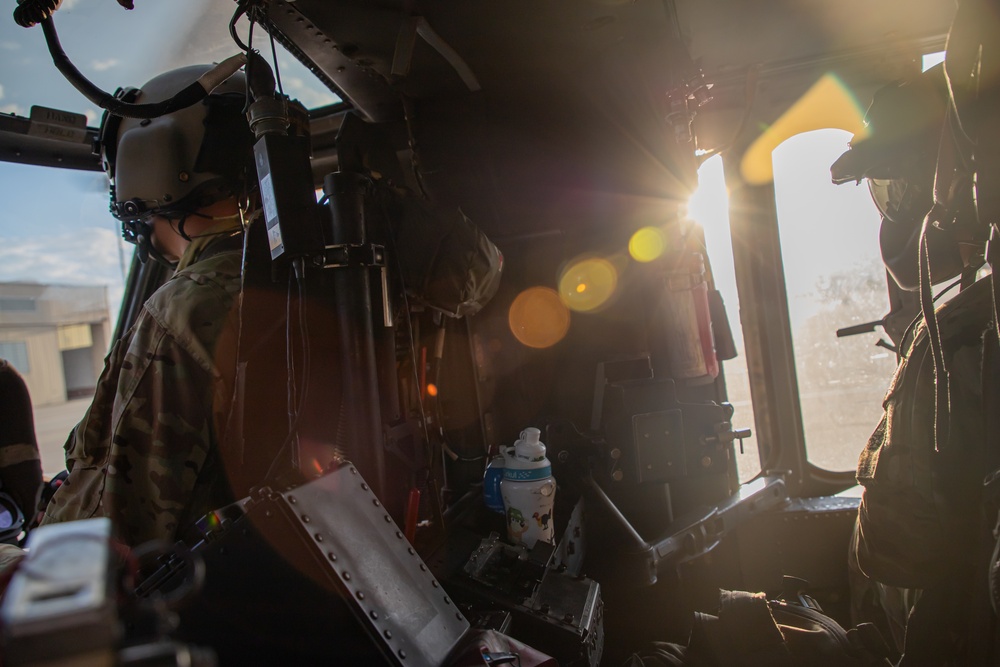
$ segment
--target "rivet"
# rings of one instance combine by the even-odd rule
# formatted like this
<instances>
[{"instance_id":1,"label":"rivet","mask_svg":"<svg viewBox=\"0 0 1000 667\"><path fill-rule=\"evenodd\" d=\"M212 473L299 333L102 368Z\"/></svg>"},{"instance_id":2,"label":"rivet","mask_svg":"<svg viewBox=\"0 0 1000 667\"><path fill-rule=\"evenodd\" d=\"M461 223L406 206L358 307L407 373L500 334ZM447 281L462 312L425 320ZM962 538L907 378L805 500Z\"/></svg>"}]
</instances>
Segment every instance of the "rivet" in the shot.
<instances>
[{"instance_id":1,"label":"rivet","mask_svg":"<svg viewBox=\"0 0 1000 667\"><path fill-rule=\"evenodd\" d=\"M381 506L381 505L378 499L376 497L373 501L374 506L378 507Z\"/></svg>"},{"instance_id":2,"label":"rivet","mask_svg":"<svg viewBox=\"0 0 1000 667\"><path fill-rule=\"evenodd\" d=\"M399 531L396 531L396 537L399 539L403 539L404 535Z\"/></svg>"},{"instance_id":3,"label":"rivet","mask_svg":"<svg viewBox=\"0 0 1000 667\"><path fill-rule=\"evenodd\" d=\"M337 561L337 557L333 552L329 552L328 555L329 560L333 562Z\"/></svg>"},{"instance_id":4,"label":"rivet","mask_svg":"<svg viewBox=\"0 0 1000 667\"><path fill-rule=\"evenodd\" d=\"M347 573L346 570L343 574L344 581L345 580L350 580L351 578L351 576L348 571Z\"/></svg>"},{"instance_id":5,"label":"rivet","mask_svg":"<svg viewBox=\"0 0 1000 667\"><path fill-rule=\"evenodd\" d=\"M387 639L391 639L392 638L392 634L390 630L386 629L383 634Z\"/></svg>"},{"instance_id":6,"label":"rivet","mask_svg":"<svg viewBox=\"0 0 1000 667\"><path fill-rule=\"evenodd\" d=\"M323 540L324 539L322 534L321 533L317 533L315 536L316 541L318 542L322 542Z\"/></svg>"},{"instance_id":7,"label":"rivet","mask_svg":"<svg viewBox=\"0 0 1000 667\"><path fill-rule=\"evenodd\" d=\"M435 580L432 580L432 585L434 588L438 588L439 587L439 583Z\"/></svg>"},{"instance_id":8,"label":"rivet","mask_svg":"<svg viewBox=\"0 0 1000 667\"><path fill-rule=\"evenodd\" d=\"M450 605L451 603L449 597L445 596L444 599L444 601L446 605Z\"/></svg>"},{"instance_id":9,"label":"rivet","mask_svg":"<svg viewBox=\"0 0 1000 667\"><path fill-rule=\"evenodd\" d=\"M190 177L188 173L184 171L181 171L178 175L178 179L182 182L186 182L188 181Z\"/></svg>"},{"instance_id":10,"label":"rivet","mask_svg":"<svg viewBox=\"0 0 1000 667\"><path fill-rule=\"evenodd\" d=\"M460 612L456 612L455 615L456 619L461 620L463 619L462 615Z\"/></svg>"},{"instance_id":11,"label":"rivet","mask_svg":"<svg viewBox=\"0 0 1000 667\"><path fill-rule=\"evenodd\" d=\"M295 497L289 496L288 497L288 501L292 504L296 504L297 501Z\"/></svg>"},{"instance_id":12,"label":"rivet","mask_svg":"<svg viewBox=\"0 0 1000 667\"><path fill-rule=\"evenodd\" d=\"M356 596L359 600L363 600L365 597L364 593L362 591L358 591L356 594Z\"/></svg>"},{"instance_id":13,"label":"rivet","mask_svg":"<svg viewBox=\"0 0 1000 667\"><path fill-rule=\"evenodd\" d=\"M408 551L411 555L415 555L415 551L413 547L411 546L412 547L408 547Z\"/></svg>"},{"instance_id":14,"label":"rivet","mask_svg":"<svg viewBox=\"0 0 1000 667\"><path fill-rule=\"evenodd\" d=\"M399 657L403 659L407 658L406 657L406 654L404 650L402 649L401 648L398 652Z\"/></svg>"},{"instance_id":15,"label":"rivet","mask_svg":"<svg viewBox=\"0 0 1000 667\"><path fill-rule=\"evenodd\" d=\"M310 517L306 515L302 515L302 520L304 523L308 523L311 521Z\"/></svg>"},{"instance_id":16,"label":"rivet","mask_svg":"<svg viewBox=\"0 0 1000 667\"><path fill-rule=\"evenodd\" d=\"M384 519L387 523L391 523L391 518L387 513L385 516L384 514Z\"/></svg>"},{"instance_id":17,"label":"rivet","mask_svg":"<svg viewBox=\"0 0 1000 667\"><path fill-rule=\"evenodd\" d=\"M373 620L377 620L379 617L378 613L376 611L372 610L369 615Z\"/></svg>"},{"instance_id":18,"label":"rivet","mask_svg":"<svg viewBox=\"0 0 1000 667\"><path fill-rule=\"evenodd\" d=\"M369 487L366 482L365 484L364 481L361 485L362 489L367 491L368 489L369 491Z\"/></svg>"},{"instance_id":19,"label":"rivet","mask_svg":"<svg viewBox=\"0 0 1000 667\"><path fill-rule=\"evenodd\" d=\"M353 474L357 474L357 470L355 467L351 467L350 470L351 473Z\"/></svg>"},{"instance_id":20,"label":"rivet","mask_svg":"<svg viewBox=\"0 0 1000 667\"><path fill-rule=\"evenodd\" d=\"M421 563L419 566L421 571L426 571L427 569L425 564Z\"/></svg>"}]
</instances>

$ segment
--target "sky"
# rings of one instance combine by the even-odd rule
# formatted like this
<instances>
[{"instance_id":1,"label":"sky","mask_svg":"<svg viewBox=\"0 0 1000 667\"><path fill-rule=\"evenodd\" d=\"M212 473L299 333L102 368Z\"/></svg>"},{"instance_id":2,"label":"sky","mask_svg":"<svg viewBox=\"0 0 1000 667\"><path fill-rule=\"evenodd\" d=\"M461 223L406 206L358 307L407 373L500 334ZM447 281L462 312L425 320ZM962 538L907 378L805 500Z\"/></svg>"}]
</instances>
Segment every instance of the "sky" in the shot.
<instances>
[{"instance_id":1,"label":"sky","mask_svg":"<svg viewBox=\"0 0 1000 667\"><path fill-rule=\"evenodd\" d=\"M108 183L103 173L52 169L0 162L0 280L109 286L109 301L115 310L122 294L123 278L133 248L120 241L120 227L108 211ZM122 86L138 86L158 73L180 66L217 61L239 52L228 34L228 22L235 5L231 0L165 0L136 2L136 10L125 11L112 0L64 0L54 19L64 51L85 76L108 93ZM99 125L100 111L71 86L55 68L48 53L41 27L23 29L11 19L13 3L9 3L0 17L0 113L27 117L33 104L85 114L91 127ZM282 52L278 56L284 91L311 108L337 102L337 98L313 79L302 66ZM271 51L258 29L254 43L265 55ZM240 35L246 40L246 23L240 23Z\"/></svg>"}]
</instances>

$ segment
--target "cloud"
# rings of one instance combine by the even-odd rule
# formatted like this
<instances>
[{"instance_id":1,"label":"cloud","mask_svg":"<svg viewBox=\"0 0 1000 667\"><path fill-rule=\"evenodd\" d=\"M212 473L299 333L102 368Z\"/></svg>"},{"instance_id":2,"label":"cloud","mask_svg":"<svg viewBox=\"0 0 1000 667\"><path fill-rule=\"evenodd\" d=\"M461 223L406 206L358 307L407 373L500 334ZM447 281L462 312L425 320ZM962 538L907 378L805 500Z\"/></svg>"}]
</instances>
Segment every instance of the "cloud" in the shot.
<instances>
[{"instance_id":1,"label":"cloud","mask_svg":"<svg viewBox=\"0 0 1000 667\"><path fill-rule=\"evenodd\" d=\"M18 42L8 40L0 41L0 49L11 51L20 50L22 45Z\"/></svg>"},{"instance_id":2,"label":"cloud","mask_svg":"<svg viewBox=\"0 0 1000 667\"><path fill-rule=\"evenodd\" d=\"M90 228L67 233L25 238L0 238L0 281L29 281L50 284L100 285L120 286L122 282L118 248L119 236L107 228Z\"/></svg>"},{"instance_id":3,"label":"cloud","mask_svg":"<svg viewBox=\"0 0 1000 667\"><path fill-rule=\"evenodd\" d=\"M104 60L97 60L91 61L90 65L94 70L99 72L108 70L118 66L121 62L115 58L109 58Z\"/></svg>"},{"instance_id":4,"label":"cloud","mask_svg":"<svg viewBox=\"0 0 1000 667\"><path fill-rule=\"evenodd\" d=\"M0 98L1 100L4 96L4 90L2 84L0 84Z\"/></svg>"},{"instance_id":5,"label":"cloud","mask_svg":"<svg viewBox=\"0 0 1000 667\"><path fill-rule=\"evenodd\" d=\"M70 11L74 9L77 4L78 4L79 0L63 0L59 11Z\"/></svg>"},{"instance_id":6,"label":"cloud","mask_svg":"<svg viewBox=\"0 0 1000 667\"><path fill-rule=\"evenodd\" d=\"M337 96L325 88L317 81L310 85L303 79L299 77L282 77L282 85L290 96L296 98L309 109L333 104L341 100Z\"/></svg>"},{"instance_id":7,"label":"cloud","mask_svg":"<svg viewBox=\"0 0 1000 667\"><path fill-rule=\"evenodd\" d=\"M12 114L20 116L28 116L24 109L17 104L12 104L0 106L0 114Z\"/></svg>"},{"instance_id":8,"label":"cloud","mask_svg":"<svg viewBox=\"0 0 1000 667\"><path fill-rule=\"evenodd\" d=\"M101 228L88 228L69 233L23 239L0 236L0 282L16 281L46 284L81 285L105 285L108 289L108 300L112 321L116 321L124 290L118 243L123 245L124 271L128 270L133 247L123 242L117 233Z\"/></svg>"}]
</instances>

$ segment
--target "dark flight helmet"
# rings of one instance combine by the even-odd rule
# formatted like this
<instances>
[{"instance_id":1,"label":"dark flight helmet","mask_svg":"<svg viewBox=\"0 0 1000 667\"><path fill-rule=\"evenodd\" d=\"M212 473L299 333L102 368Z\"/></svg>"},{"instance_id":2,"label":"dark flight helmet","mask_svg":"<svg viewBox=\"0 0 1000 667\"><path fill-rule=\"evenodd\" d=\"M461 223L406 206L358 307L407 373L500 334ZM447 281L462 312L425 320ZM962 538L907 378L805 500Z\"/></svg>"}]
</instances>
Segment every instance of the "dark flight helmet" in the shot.
<instances>
[{"instance_id":1,"label":"dark flight helmet","mask_svg":"<svg viewBox=\"0 0 1000 667\"><path fill-rule=\"evenodd\" d=\"M940 142L945 123L948 95L943 66L939 64L910 81L890 84L876 92L865 119L870 134L865 138L854 137L850 148L831 167L832 181L837 184L866 179L874 201L882 216L879 238L882 257L886 267L900 287L907 290L916 290L919 285L918 247L923 220L933 206L934 181ZM937 283L957 275L964 269L955 229L929 226L927 236L933 281Z\"/></svg>"},{"instance_id":2,"label":"dark flight helmet","mask_svg":"<svg viewBox=\"0 0 1000 667\"><path fill-rule=\"evenodd\" d=\"M247 79L242 72L237 72L219 85L203 100L191 106L151 119L121 118L105 113L101 126L99 148L104 168L111 182L111 212L123 225L125 239L141 246L148 243L148 223L153 215L182 216L226 197L243 195L249 175L253 174L252 148L253 138L244 112ZM197 65L177 69L157 76L138 89L121 89L117 95L126 101L143 104L166 100L194 82L211 69L213 65Z\"/></svg>"}]
</instances>

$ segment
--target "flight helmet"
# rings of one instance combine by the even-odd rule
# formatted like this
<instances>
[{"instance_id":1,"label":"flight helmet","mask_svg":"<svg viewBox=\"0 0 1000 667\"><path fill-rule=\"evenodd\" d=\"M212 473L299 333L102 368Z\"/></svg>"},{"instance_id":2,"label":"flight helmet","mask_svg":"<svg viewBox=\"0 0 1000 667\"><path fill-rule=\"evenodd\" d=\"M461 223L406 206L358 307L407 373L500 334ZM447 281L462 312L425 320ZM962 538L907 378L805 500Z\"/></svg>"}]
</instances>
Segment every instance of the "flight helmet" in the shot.
<instances>
[{"instance_id":1,"label":"flight helmet","mask_svg":"<svg viewBox=\"0 0 1000 667\"><path fill-rule=\"evenodd\" d=\"M948 95L943 66L938 65L909 81L892 83L877 91L865 117L869 133L865 138L854 137L850 148L831 167L832 181L837 184L865 179L882 218L879 234L880 249L885 266L900 287L907 290L916 290L919 285L919 267L918 250L923 221L934 205L934 184L942 133L945 126ZM929 226L927 236L933 281L937 283L957 275L964 269L958 243L962 225L950 224L942 227ZM971 210L971 198L955 206L956 223Z\"/></svg>"},{"instance_id":2,"label":"flight helmet","mask_svg":"<svg viewBox=\"0 0 1000 667\"><path fill-rule=\"evenodd\" d=\"M249 176L253 174L252 135L244 113L246 86L245 74L237 72L215 88L209 95L194 105L151 119L124 118L104 113L97 147L111 184L111 213L122 222L124 239L139 245L142 257L150 248L149 237L153 215L180 219L179 232L183 235L183 219L191 212L227 197L245 195ZM121 89L115 94L124 101L141 104L166 100L194 82L214 66L196 65L173 70L155 77L140 88Z\"/></svg>"}]
</instances>

